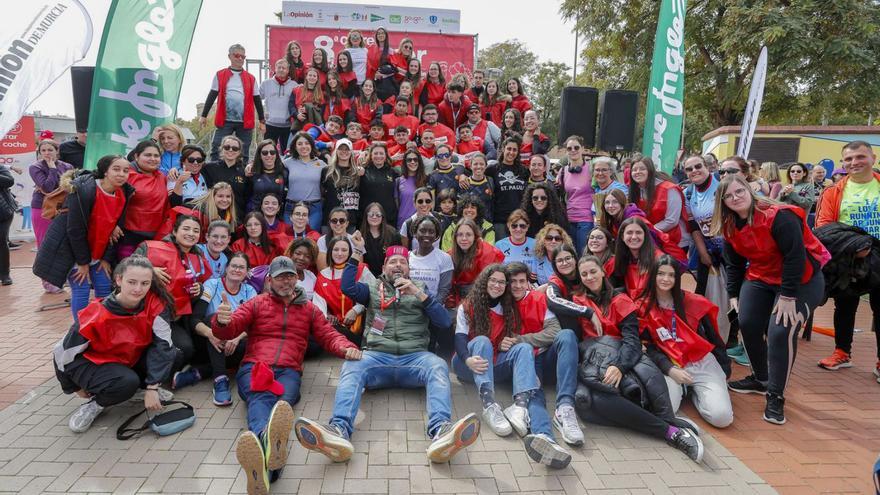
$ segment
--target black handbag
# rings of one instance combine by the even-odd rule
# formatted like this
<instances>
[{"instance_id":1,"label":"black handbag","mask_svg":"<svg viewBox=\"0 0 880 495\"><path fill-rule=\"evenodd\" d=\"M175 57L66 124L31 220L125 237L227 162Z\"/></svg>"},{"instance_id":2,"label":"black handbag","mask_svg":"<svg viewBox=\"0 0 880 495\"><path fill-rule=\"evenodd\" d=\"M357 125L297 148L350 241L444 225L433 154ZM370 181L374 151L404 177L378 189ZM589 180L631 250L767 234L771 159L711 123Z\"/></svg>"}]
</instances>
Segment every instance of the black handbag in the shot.
<instances>
[{"instance_id":1,"label":"black handbag","mask_svg":"<svg viewBox=\"0 0 880 495\"><path fill-rule=\"evenodd\" d=\"M140 428L128 428L130 424L143 414L147 413L146 409L140 411L125 421L117 430L117 440L128 440L138 435L142 432L150 429L159 436L165 436L177 433L191 427L195 422L195 416L193 407L183 401L171 401L162 401L163 406L178 404L182 405L182 407L166 411L151 417L147 414L147 420Z\"/></svg>"}]
</instances>

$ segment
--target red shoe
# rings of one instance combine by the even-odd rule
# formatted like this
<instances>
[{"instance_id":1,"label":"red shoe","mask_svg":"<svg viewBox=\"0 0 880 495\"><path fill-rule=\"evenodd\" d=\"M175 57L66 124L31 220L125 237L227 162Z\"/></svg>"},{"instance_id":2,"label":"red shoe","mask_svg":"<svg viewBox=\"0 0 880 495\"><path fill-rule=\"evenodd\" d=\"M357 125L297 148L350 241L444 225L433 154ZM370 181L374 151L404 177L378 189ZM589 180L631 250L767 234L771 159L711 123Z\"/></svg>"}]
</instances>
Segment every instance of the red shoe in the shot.
<instances>
[{"instance_id":1,"label":"red shoe","mask_svg":"<svg viewBox=\"0 0 880 495\"><path fill-rule=\"evenodd\" d=\"M829 370L837 370L841 368L847 368L852 367L851 357L850 354L836 348L830 357L823 359L818 362L819 367Z\"/></svg>"}]
</instances>

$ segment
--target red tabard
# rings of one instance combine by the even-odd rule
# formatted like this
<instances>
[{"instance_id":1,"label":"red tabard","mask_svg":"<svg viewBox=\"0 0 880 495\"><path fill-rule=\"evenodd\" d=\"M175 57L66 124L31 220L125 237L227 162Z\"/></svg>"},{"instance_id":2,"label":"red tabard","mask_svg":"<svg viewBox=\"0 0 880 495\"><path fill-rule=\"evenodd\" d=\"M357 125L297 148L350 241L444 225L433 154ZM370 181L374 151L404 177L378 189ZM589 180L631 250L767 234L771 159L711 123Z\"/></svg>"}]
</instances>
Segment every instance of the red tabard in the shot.
<instances>
[{"instance_id":1,"label":"red tabard","mask_svg":"<svg viewBox=\"0 0 880 495\"><path fill-rule=\"evenodd\" d=\"M624 284L627 294L633 299L639 298L647 285L649 272L641 273L639 271L638 262L630 263L627 269L624 279ZM603 267L607 277L611 275L615 268L615 260L612 256ZM663 254L660 250L655 250L655 259Z\"/></svg>"},{"instance_id":2,"label":"red tabard","mask_svg":"<svg viewBox=\"0 0 880 495\"><path fill-rule=\"evenodd\" d=\"M117 189L112 196L102 191L100 185L96 185L95 201L89 219L87 238L92 260L101 260L109 243L109 238L124 210L126 199L122 189Z\"/></svg>"},{"instance_id":3,"label":"red tabard","mask_svg":"<svg viewBox=\"0 0 880 495\"><path fill-rule=\"evenodd\" d=\"M446 91L446 87L441 83L435 83L428 81L426 81L423 87L422 91L427 91L427 103L430 104L439 105L443 101Z\"/></svg>"},{"instance_id":4,"label":"red tabard","mask_svg":"<svg viewBox=\"0 0 880 495\"><path fill-rule=\"evenodd\" d=\"M597 304L591 299L585 295L578 295L574 296L573 301L578 304L583 306L590 307L598 316L602 324L603 335L607 335L620 338L621 334L619 327L624 318L633 313L637 313L638 308L631 298L626 293L620 293L613 297L609 306L607 312L603 312ZM594 338L600 336L590 320L585 318L580 318L581 326L584 338Z\"/></svg>"},{"instance_id":5,"label":"red tabard","mask_svg":"<svg viewBox=\"0 0 880 495\"><path fill-rule=\"evenodd\" d=\"M519 95L514 97L510 105L511 107L516 109L520 112L521 116L524 116L525 112L533 108L528 99L525 95Z\"/></svg>"},{"instance_id":6,"label":"red tabard","mask_svg":"<svg viewBox=\"0 0 880 495\"><path fill-rule=\"evenodd\" d=\"M645 198L641 198L637 204L640 209L645 212L649 221L655 224L663 220L666 216L668 197L668 190L673 189L680 197L682 207L679 221L674 228L670 229L667 233L672 244L678 245L682 237L680 225L682 221L687 222L684 196L681 188L669 181L664 180L656 185L655 190L655 197L652 208L648 209Z\"/></svg>"},{"instance_id":7,"label":"red tabard","mask_svg":"<svg viewBox=\"0 0 880 495\"><path fill-rule=\"evenodd\" d=\"M409 63L409 59L401 53L395 53L388 56L388 61L396 67L405 71L408 69ZM397 73L393 76L398 82L403 80L403 76Z\"/></svg>"},{"instance_id":8,"label":"red tabard","mask_svg":"<svg viewBox=\"0 0 880 495\"><path fill-rule=\"evenodd\" d=\"M349 86L352 84L357 85L357 75L352 71L346 72L339 73L339 79L344 93L348 91Z\"/></svg>"},{"instance_id":9,"label":"red tabard","mask_svg":"<svg viewBox=\"0 0 880 495\"><path fill-rule=\"evenodd\" d=\"M455 133L450 128L440 122L431 125L424 123L418 126L418 135L421 136L425 129L430 129L434 132L435 140L435 147L440 144L446 144L453 148L456 143Z\"/></svg>"},{"instance_id":10,"label":"red tabard","mask_svg":"<svg viewBox=\"0 0 880 495\"><path fill-rule=\"evenodd\" d=\"M202 284L211 277L212 271L209 264L202 256L191 253L187 254L187 266L184 266L177 249L172 243L164 241L143 241L147 248L147 257L155 267L163 267L171 278L171 282L167 287L175 302L175 315L180 316L192 314L191 296L188 290L191 283L186 276L186 269L191 268L196 277L196 281Z\"/></svg>"},{"instance_id":11,"label":"red tabard","mask_svg":"<svg viewBox=\"0 0 880 495\"><path fill-rule=\"evenodd\" d=\"M700 320L706 315L716 326L718 307L705 298L688 292L684 292L684 301L686 321L682 320L672 309L664 309L655 305L650 311L645 314L646 301L642 300L643 304L641 309L640 326L647 329L655 345L661 350L679 367L701 360L713 350L713 345L698 334L696 330L699 326ZM675 338L672 338L673 318L675 319ZM659 331L665 329L664 333Z\"/></svg>"},{"instance_id":12,"label":"red tabard","mask_svg":"<svg viewBox=\"0 0 880 495\"><path fill-rule=\"evenodd\" d=\"M485 118L485 115L481 115L481 119L479 123L473 126L472 125L472 130L473 136L480 138L481 141L485 141L488 130L488 122Z\"/></svg>"},{"instance_id":13,"label":"red tabard","mask_svg":"<svg viewBox=\"0 0 880 495\"><path fill-rule=\"evenodd\" d=\"M367 47L367 65L366 78L373 79L376 71L379 67L382 50L376 43ZM389 54L391 53L391 49L389 47Z\"/></svg>"},{"instance_id":14,"label":"red tabard","mask_svg":"<svg viewBox=\"0 0 880 495\"><path fill-rule=\"evenodd\" d=\"M130 197L124 227L127 231L147 233L154 233L158 231L165 220L167 211L170 207L166 178L162 173L157 170L149 173L141 173L131 168L127 182L135 189L135 193Z\"/></svg>"},{"instance_id":15,"label":"red tabard","mask_svg":"<svg viewBox=\"0 0 880 495\"><path fill-rule=\"evenodd\" d=\"M752 225L747 225L740 229L735 229L732 236L727 239L737 253L749 260L749 265L746 274L747 280L759 280L771 285L781 285L782 277L783 257L772 235L772 225L778 211L787 210L796 214L801 221L804 245L808 255L818 262L822 267L830 257L828 252L806 224L804 211L800 208L792 205L769 205L759 202L754 212ZM803 285L810 280L813 274L813 266L807 258L800 281Z\"/></svg>"},{"instance_id":16,"label":"red tabard","mask_svg":"<svg viewBox=\"0 0 880 495\"><path fill-rule=\"evenodd\" d=\"M544 327L544 322L548 308L545 293L538 291L529 291L523 299L517 301L521 319L521 325L520 334L528 334L541 332Z\"/></svg>"},{"instance_id":17,"label":"red tabard","mask_svg":"<svg viewBox=\"0 0 880 495\"><path fill-rule=\"evenodd\" d=\"M324 110L323 118L326 123L329 120L330 116L335 115L345 120L351 107L351 100L344 97L338 101L334 101L328 98Z\"/></svg>"},{"instance_id":18,"label":"red tabard","mask_svg":"<svg viewBox=\"0 0 880 495\"><path fill-rule=\"evenodd\" d=\"M534 142L530 143L525 143L521 144L520 149L520 162L528 166L529 161L533 154L533 146ZM543 134L539 134L539 140L544 140L548 139L546 135Z\"/></svg>"},{"instance_id":19,"label":"red tabard","mask_svg":"<svg viewBox=\"0 0 880 495\"><path fill-rule=\"evenodd\" d=\"M299 85L294 91L296 105L296 109L300 106L307 104L305 103L319 104L323 104L325 100L317 101L315 100L315 96L313 91L306 91L306 85ZM292 117L294 118L297 116L293 115Z\"/></svg>"},{"instance_id":20,"label":"red tabard","mask_svg":"<svg viewBox=\"0 0 880 495\"><path fill-rule=\"evenodd\" d=\"M94 300L78 313L81 335L89 340L89 346L84 353L85 358L98 365L109 363L119 363L131 368L137 363L145 349L153 342L153 321L165 310L165 302L149 291L145 298L143 311L133 315L115 315L103 306L101 298Z\"/></svg>"},{"instance_id":21,"label":"red tabard","mask_svg":"<svg viewBox=\"0 0 880 495\"><path fill-rule=\"evenodd\" d=\"M482 151L483 147L483 143L482 139L474 135L470 141L460 141L456 147L456 152L461 155L464 155L464 166L469 169L471 160L475 154Z\"/></svg>"},{"instance_id":22,"label":"red tabard","mask_svg":"<svg viewBox=\"0 0 880 495\"><path fill-rule=\"evenodd\" d=\"M275 257L283 254L283 250L279 253L278 245L274 241L279 238L279 234L269 236L270 242L269 253L266 253L261 247L254 244L244 237L237 240L232 244L231 248L232 252L242 251L248 256L249 264L252 267L270 264Z\"/></svg>"},{"instance_id":23,"label":"red tabard","mask_svg":"<svg viewBox=\"0 0 880 495\"><path fill-rule=\"evenodd\" d=\"M240 73L244 98L243 128L248 129L253 129L255 125L255 110L252 98L255 81L255 77L243 69ZM227 67L217 72L218 86L218 94L215 118L215 126L219 128L225 124L226 112L226 106L225 97L228 81L232 77L233 71Z\"/></svg>"},{"instance_id":24,"label":"red tabard","mask_svg":"<svg viewBox=\"0 0 880 495\"><path fill-rule=\"evenodd\" d=\"M488 114L491 121L500 127L503 121L503 114L507 106L507 102L503 101L496 101L495 103L489 104L480 103L481 117L485 119Z\"/></svg>"},{"instance_id":25,"label":"red tabard","mask_svg":"<svg viewBox=\"0 0 880 495\"><path fill-rule=\"evenodd\" d=\"M206 240L207 229L209 224L206 220L206 217L198 210L184 206L176 206L167 211L165 218L159 228L155 231L154 240L160 240L171 234L178 215L187 215L194 216L200 223L201 227L199 243L204 243ZM131 211L129 206L129 212ZM229 221L229 219L224 220Z\"/></svg>"},{"instance_id":26,"label":"red tabard","mask_svg":"<svg viewBox=\"0 0 880 495\"><path fill-rule=\"evenodd\" d=\"M356 98L351 101L353 101L353 108L355 112L356 119L361 125L363 130L368 130L370 125L375 118L377 113L377 109L382 105L378 101L375 106L371 108L370 105L361 104L359 98Z\"/></svg>"},{"instance_id":27,"label":"red tabard","mask_svg":"<svg viewBox=\"0 0 880 495\"><path fill-rule=\"evenodd\" d=\"M418 119L415 117L410 115L406 115L402 117L392 114L382 115L382 121L386 128L386 137L393 138L396 127L401 125L405 127L409 130L409 135L411 141L416 134L419 128Z\"/></svg>"},{"instance_id":28,"label":"red tabard","mask_svg":"<svg viewBox=\"0 0 880 495\"><path fill-rule=\"evenodd\" d=\"M493 356L497 357L502 339L509 334L515 334L514 329L510 329L510 333L504 326L504 316L497 313L490 308L483 310L488 312L490 327L490 332L488 336L493 348ZM472 327L469 332L468 340L471 340L476 337ZM473 308L465 306L465 309L472 318L474 313Z\"/></svg>"},{"instance_id":29,"label":"red tabard","mask_svg":"<svg viewBox=\"0 0 880 495\"><path fill-rule=\"evenodd\" d=\"M342 293L341 286L341 278L329 278L319 272L317 278L314 289L316 294L321 296L326 302L329 315L335 316L341 324L347 313L355 306L355 302L350 298ZM356 280L360 280L366 265L359 262L357 270Z\"/></svg>"},{"instance_id":30,"label":"red tabard","mask_svg":"<svg viewBox=\"0 0 880 495\"><path fill-rule=\"evenodd\" d=\"M485 267L493 263L501 263L504 259L504 254L497 248L491 244L481 240L476 253L472 269L468 271L459 273L459 275L453 277L453 286L460 285L468 285L472 284ZM453 250L447 251L451 256Z\"/></svg>"}]
</instances>

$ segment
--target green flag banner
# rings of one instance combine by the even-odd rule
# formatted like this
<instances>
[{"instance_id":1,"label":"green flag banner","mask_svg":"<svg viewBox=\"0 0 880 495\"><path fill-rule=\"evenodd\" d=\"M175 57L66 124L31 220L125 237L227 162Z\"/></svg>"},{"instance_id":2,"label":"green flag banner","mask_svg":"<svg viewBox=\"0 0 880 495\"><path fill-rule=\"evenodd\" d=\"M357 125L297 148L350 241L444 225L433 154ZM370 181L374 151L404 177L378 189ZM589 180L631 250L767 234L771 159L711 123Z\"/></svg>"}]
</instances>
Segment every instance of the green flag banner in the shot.
<instances>
[{"instance_id":1,"label":"green flag banner","mask_svg":"<svg viewBox=\"0 0 880 495\"><path fill-rule=\"evenodd\" d=\"M152 137L153 127L174 120L188 55L202 0L113 0L106 20L94 74L84 166L93 170L99 157L111 154L126 155L139 141Z\"/></svg>"},{"instance_id":2,"label":"green flag banner","mask_svg":"<svg viewBox=\"0 0 880 495\"><path fill-rule=\"evenodd\" d=\"M647 94L647 105L643 141L643 154L651 157L657 167L668 173L672 172L681 138L683 120L684 70L685 55L684 48L684 28L686 0L662 0L656 34L650 82Z\"/></svg>"}]
</instances>

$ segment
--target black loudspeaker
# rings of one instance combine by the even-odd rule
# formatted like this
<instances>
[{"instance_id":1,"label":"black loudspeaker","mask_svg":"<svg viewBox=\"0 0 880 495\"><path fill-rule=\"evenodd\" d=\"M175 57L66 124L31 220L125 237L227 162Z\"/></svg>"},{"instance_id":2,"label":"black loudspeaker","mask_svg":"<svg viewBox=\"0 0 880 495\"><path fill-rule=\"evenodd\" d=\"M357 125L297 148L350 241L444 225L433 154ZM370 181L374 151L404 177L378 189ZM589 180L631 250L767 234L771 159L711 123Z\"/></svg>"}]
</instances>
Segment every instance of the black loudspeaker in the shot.
<instances>
[{"instance_id":1,"label":"black loudspeaker","mask_svg":"<svg viewBox=\"0 0 880 495\"><path fill-rule=\"evenodd\" d=\"M71 67L71 74L74 104L75 122L77 130L85 130L88 126L89 115L94 73L94 67L84 66Z\"/></svg>"},{"instance_id":2,"label":"black loudspeaker","mask_svg":"<svg viewBox=\"0 0 880 495\"><path fill-rule=\"evenodd\" d=\"M601 101L601 110L599 126L599 149L606 151L630 151L634 150L635 133L638 109L638 93L633 91L617 90L608 90L603 93Z\"/></svg>"},{"instance_id":3,"label":"black loudspeaker","mask_svg":"<svg viewBox=\"0 0 880 495\"><path fill-rule=\"evenodd\" d=\"M558 139L558 144L562 145L567 138L572 135L578 135L584 138L585 146L592 149L595 145L596 124L598 105L598 89L586 87L567 86L563 89L561 105L560 124Z\"/></svg>"}]
</instances>

